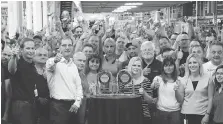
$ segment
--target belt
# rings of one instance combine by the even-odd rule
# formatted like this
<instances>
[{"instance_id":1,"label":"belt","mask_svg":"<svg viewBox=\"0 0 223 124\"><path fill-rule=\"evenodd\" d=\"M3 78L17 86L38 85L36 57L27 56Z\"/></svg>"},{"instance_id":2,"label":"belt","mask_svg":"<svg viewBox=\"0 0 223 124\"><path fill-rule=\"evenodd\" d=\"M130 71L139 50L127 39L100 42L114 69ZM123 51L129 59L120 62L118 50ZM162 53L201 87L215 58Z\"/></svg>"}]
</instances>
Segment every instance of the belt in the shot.
<instances>
[{"instance_id":1,"label":"belt","mask_svg":"<svg viewBox=\"0 0 223 124\"><path fill-rule=\"evenodd\" d=\"M75 100L64 99L60 99L50 98L51 100L57 102L61 102L72 103L73 102L74 104Z\"/></svg>"},{"instance_id":2,"label":"belt","mask_svg":"<svg viewBox=\"0 0 223 124\"><path fill-rule=\"evenodd\" d=\"M31 100L19 100L15 99L12 101L14 101L27 102L27 103L34 104L35 103L35 99Z\"/></svg>"}]
</instances>

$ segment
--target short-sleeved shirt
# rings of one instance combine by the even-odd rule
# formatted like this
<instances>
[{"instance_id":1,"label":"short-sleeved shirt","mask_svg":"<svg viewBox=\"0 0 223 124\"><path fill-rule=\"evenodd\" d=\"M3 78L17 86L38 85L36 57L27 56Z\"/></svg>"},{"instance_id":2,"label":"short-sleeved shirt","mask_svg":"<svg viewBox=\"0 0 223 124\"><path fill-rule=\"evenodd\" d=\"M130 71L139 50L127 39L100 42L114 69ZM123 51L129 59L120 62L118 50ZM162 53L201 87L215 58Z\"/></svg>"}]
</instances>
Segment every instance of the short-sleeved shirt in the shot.
<instances>
[{"instance_id":1,"label":"short-sleeved shirt","mask_svg":"<svg viewBox=\"0 0 223 124\"><path fill-rule=\"evenodd\" d=\"M49 90L47 82L47 78L46 80L43 75L38 75L40 74L36 73L35 80L36 87L38 92L38 96L44 98L49 98Z\"/></svg>"},{"instance_id":2,"label":"short-sleeved shirt","mask_svg":"<svg viewBox=\"0 0 223 124\"><path fill-rule=\"evenodd\" d=\"M143 75L146 77L151 81L153 81L154 77L160 75L161 74L162 62L154 58L153 62L146 68L150 68L151 69L151 73L147 74L149 75ZM145 59L142 59L143 63L143 70L147 65L147 63L143 60Z\"/></svg>"},{"instance_id":3,"label":"short-sleeved shirt","mask_svg":"<svg viewBox=\"0 0 223 124\"><path fill-rule=\"evenodd\" d=\"M210 61L205 63L204 62L203 67L204 73L206 73L210 76L212 76L212 75L215 71L218 66L215 65Z\"/></svg>"},{"instance_id":4,"label":"short-sleeved shirt","mask_svg":"<svg viewBox=\"0 0 223 124\"><path fill-rule=\"evenodd\" d=\"M14 75L13 74L11 79L12 91L12 98L15 100L24 100L26 101L33 100L35 96L34 93L35 86L35 82L34 82L36 74L36 70L34 66L34 63L30 63L24 60L21 56L17 63L17 70Z\"/></svg>"},{"instance_id":5,"label":"short-sleeved shirt","mask_svg":"<svg viewBox=\"0 0 223 124\"><path fill-rule=\"evenodd\" d=\"M142 59L143 63L143 69L146 67L151 69L151 73L150 73L146 75L143 76L147 77L150 81L153 81L154 77L160 75L161 75L162 62L161 62L155 58L154 58L153 62L149 65L147 67L147 63L143 60L145 59ZM158 96L157 92L159 91L155 90L153 92L153 96L154 98L158 97Z\"/></svg>"}]
</instances>

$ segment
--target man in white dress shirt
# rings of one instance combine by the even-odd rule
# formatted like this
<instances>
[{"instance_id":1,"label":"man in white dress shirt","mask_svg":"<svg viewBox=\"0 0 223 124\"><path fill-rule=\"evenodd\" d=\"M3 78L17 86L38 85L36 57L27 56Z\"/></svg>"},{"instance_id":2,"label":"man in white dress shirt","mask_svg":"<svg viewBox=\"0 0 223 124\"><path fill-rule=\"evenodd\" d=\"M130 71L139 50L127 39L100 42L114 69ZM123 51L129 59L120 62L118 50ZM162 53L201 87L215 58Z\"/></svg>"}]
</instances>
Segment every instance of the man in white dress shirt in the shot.
<instances>
[{"instance_id":1,"label":"man in white dress shirt","mask_svg":"<svg viewBox=\"0 0 223 124\"><path fill-rule=\"evenodd\" d=\"M47 80L49 88L51 100L50 107L50 119L52 122L52 124L67 124L76 123L76 114L81 103L81 99L83 98L83 94L80 76L79 75L78 70L76 66L71 58L72 57L73 45L71 39L66 38L68 39L62 39L60 45L59 49L59 53L54 57L49 59L46 64L47 78Z\"/></svg>"}]
</instances>

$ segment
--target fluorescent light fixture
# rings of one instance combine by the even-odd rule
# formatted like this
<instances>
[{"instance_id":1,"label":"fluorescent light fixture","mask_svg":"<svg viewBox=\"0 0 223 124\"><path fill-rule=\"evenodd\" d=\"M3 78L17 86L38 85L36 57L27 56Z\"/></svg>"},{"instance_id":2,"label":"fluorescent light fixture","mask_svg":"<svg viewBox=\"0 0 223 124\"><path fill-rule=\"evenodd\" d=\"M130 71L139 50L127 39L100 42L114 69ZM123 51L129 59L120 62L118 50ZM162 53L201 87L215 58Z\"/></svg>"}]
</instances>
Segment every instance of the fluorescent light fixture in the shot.
<instances>
[{"instance_id":1,"label":"fluorescent light fixture","mask_svg":"<svg viewBox=\"0 0 223 124\"><path fill-rule=\"evenodd\" d=\"M125 6L138 6L143 5L143 3L125 3Z\"/></svg>"},{"instance_id":2,"label":"fluorescent light fixture","mask_svg":"<svg viewBox=\"0 0 223 124\"><path fill-rule=\"evenodd\" d=\"M112 11L113 12L123 12L133 8L137 8L137 6L121 6Z\"/></svg>"}]
</instances>

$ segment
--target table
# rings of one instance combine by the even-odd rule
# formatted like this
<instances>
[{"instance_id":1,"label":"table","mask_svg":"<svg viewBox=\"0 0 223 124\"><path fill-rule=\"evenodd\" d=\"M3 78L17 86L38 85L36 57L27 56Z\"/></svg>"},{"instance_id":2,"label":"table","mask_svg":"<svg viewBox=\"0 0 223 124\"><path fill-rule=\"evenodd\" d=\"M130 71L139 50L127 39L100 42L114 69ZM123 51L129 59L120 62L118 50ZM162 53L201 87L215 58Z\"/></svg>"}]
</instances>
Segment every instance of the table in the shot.
<instances>
[{"instance_id":1,"label":"table","mask_svg":"<svg viewBox=\"0 0 223 124\"><path fill-rule=\"evenodd\" d=\"M143 118L143 113L142 109L141 100L140 96L134 95L116 95L106 94L108 95L92 96L87 100L88 104L87 106L88 110L88 114L87 116L88 120L88 124L142 124Z\"/></svg>"}]
</instances>

